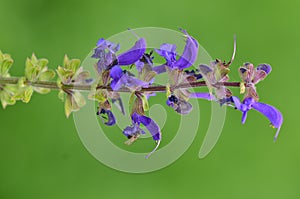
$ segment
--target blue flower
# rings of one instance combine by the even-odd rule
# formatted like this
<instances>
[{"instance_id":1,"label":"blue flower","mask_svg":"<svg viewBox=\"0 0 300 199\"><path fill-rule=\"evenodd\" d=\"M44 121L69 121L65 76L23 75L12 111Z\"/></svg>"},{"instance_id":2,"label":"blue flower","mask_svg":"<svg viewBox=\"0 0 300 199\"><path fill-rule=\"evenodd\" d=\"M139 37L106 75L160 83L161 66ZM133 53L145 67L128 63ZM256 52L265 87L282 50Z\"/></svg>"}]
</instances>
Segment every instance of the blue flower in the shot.
<instances>
[{"instance_id":1,"label":"blue flower","mask_svg":"<svg viewBox=\"0 0 300 199\"><path fill-rule=\"evenodd\" d=\"M119 66L114 66L110 71L110 76L112 79L111 83L110 85L113 90L116 91L123 87L124 86L134 90L141 87L148 87L150 83L148 82L143 81L136 78L130 74L127 73L127 71L123 71Z\"/></svg>"},{"instance_id":2,"label":"blue flower","mask_svg":"<svg viewBox=\"0 0 300 199\"><path fill-rule=\"evenodd\" d=\"M197 40L192 37L184 30L182 30L187 39L186 40L186 44L183 52L181 56L177 59L176 46L175 44L171 44L165 43L160 46L160 49L155 49L157 53L161 56L165 58L166 62L166 63L160 66L157 66L152 69L157 73L161 73L166 71L165 66L167 66L171 69L179 69L181 70L190 67L196 61L198 53L198 44Z\"/></svg>"},{"instance_id":3,"label":"blue flower","mask_svg":"<svg viewBox=\"0 0 300 199\"><path fill-rule=\"evenodd\" d=\"M283 122L283 117L279 110L278 110L274 107L270 105L258 102L257 102L252 98L248 98L244 99L242 103L240 101L238 97L232 96L232 101L235 105L235 107L243 113L242 118L242 123L244 124L246 120L247 116L247 112L252 109L254 109L256 110L268 118L274 128L277 128L277 131L275 135L274 140L276 140L279 134L279 132Z\"/></svg>"},{"instance_id":4,"label":"blue flower","mask_svg":"<svg viewBox=\"0 0 300 199\"><path fill-rule=\"evenodd\" d=\"M136 62L135 63L136 68L138 71L140 75L142 73L142 69L143 69L145 65L147 65L150 67L148 68L152 70L153 62L154 57L152 56L153 52L152 50L150 53L144 53L144 54L141 58L141 59Z\"/></svg>"},{"instance_id":5,"label":"blue flower","mask_svg":"<svg viewBox=\"0 0 300 199\"><path fill-rule=\"evenodd\" d=\"M134 46L127 51L123 53L118 56L118 65L129 65L133 64L139 60L141 59L144 54L146 50L146 42L144 38L140 38L135 44Z\"/></svg>"},{"instance_id":6,"label":"blue flower","mask_svg":"<svg viewBox=\"0 0 300 199\"><path fill-rule=\"evenodd\" d=\"M146 48L146 42L144 38L140 38L134 45L134 46L125 52L119 55L116 55L116 52L120 50L120 46L119 44L115 44L102 38L97 42L97 46L94 50L94 55L93 53L92 58L94 58L99 59L97 63L97 69L98 73L102 73L102 71L110 69L116 65L120 65L120 66L133 64L140 59L141 59L145 52Z\"/></svg>"},{"instance_id":7,"label":"blue flower","mask_svg":"<svg viewBox=\"0 0 300 199\"><path fill-rule=\"evenodd\" d=\"M127 126L123 131L123 133L129 140L125 143L129 144L133 143L141 134L145 134L145 131L142 130L140 126L142 123L151 134L153 139L157 144L156 147L145 157L147 158L156 151L160 144L161 138L161 132L159 127L156 123L155 121L154 121L150 118L146 116L138 114L139 113L134 112L131 117L132 121L132 125L131 126Z\"/></svg>"},{"instance_id":8,"label":"blue flower","mask_svg":"<svg viewBox=\"0 0 300 199\"><path fill-rule=\"evenodd\" d=\"M150 118L146 116L137 114L138 113L134 112L131 117L132 121L132 126L129 126L124 129L123 134L129 138L130 138L133 136L135 136L141 134L145 134L145 132L140 128L140 124L143 124L151 134L153 139L153 140L157 141L161 139L161 134L159 126Z\"/></svg>"},{"instance_id":9,"label":"blue flower","mask_svg":"<svg viewBox=\"0 0 300 199\"><path fill-rule=\"evenodd\" d=\"M97 115L99 115L103 123L107 125L107 126L111 126L115 124L116 122L116 120L113 114L110 110L102 108L101 107L101 111L100 109L97 113Z\"/></svg>"},{"instance_id":10,"label":"blue flower","mask_svg":"<svg viewBox=\"0 0 300 199\"><path fill-rule=\"evenodd\" d=\"M120 50L120 46L119 44L115 44L102 38L100 39L99 39L97 43L97 47L94 50L94 54L92 55L92 59L93 58L99 59L98 60L96 67L98 73L103 73L101 72L105 70L111 65L115 65L113 64L117 62L115 53Z\"/></svg>"}]
</instances>

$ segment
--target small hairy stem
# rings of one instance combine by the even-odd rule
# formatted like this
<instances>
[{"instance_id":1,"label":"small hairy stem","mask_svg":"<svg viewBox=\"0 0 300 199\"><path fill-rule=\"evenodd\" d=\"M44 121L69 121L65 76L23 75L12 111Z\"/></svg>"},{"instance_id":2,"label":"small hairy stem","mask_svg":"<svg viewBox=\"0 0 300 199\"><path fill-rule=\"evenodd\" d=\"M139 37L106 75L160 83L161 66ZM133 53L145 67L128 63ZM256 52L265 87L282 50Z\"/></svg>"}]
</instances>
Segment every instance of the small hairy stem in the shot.
<instances>
[{"instance_id":1,"label":"small hairy stem","mask_svg":"<svg viewBox=\"0 0 300 199\"><path fill-rule=\"evenodd\" d=\"M55 81L34 81L36 82L25 81L25 84L30 85L36 87L53 89L54 90L59 90L60 88ZM184 83L171 87L171 91L172 90L183 88L192 88L208 86L207 85L205 81L197 81L199 82ZM93 88L89 85L87 85L69 84L68 85L64 84L63 83L62 88L68 90L74 90L89 91ZM148 86L150 87L145 87L140 90L140 92L165 92L166 90L166 86ZM10 77L6 78L0 77L0 85L11 84L18 84L20 77ZM240 87L241 82L226 82L222 83L218 83L211 86L222 86L220 85L231 87ZM111 91L113 91L110 86L97 86L97 89L101 89ZM126 88L122 88L117 92L131 92L131 90Z\"/></svg>"}]
</instances>

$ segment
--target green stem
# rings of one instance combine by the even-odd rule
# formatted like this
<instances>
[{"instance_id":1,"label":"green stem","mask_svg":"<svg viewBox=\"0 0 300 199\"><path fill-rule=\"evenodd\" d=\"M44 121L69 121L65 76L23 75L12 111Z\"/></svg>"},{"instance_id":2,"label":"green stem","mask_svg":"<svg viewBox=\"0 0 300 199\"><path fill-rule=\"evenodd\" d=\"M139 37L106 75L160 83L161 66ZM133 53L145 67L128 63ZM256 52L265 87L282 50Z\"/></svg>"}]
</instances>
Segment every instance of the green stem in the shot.
<instances>
[{"instance_id":1,"label":"green stem","mask_svg":"<svg viewBox=\"0 0 300 199\"><path fill-rule=\"evenodd\" d=\"M57 90L61 89L57 84L57 82L53 81L37 81L33 82L29 81L25 81L25 84L30 85L36 87L54 89L52 90ZM207 85L205 81L196 81L198 82L185 83L179 84L170 88L173 90L181 88L192 88L208 86ZM93 88L89 85L87 85L63 84L62 87L63 89L72 90L90 91ZM165 92L166 90L166 86L156 86L152 85L152 86L142 88L139 92ZM20 77L10 77L6 78L0 77L0 85L11 84L18 84ZM226 82L222 83L218 83L211 86L218 86L222 85L230 87L240 87L241 82ZM111 91L113 91L110 86L98 86L97 89L101 89ZM130 89L126 88L122 88L117 92L131 92Z\"/></svg>"}]
</instances>

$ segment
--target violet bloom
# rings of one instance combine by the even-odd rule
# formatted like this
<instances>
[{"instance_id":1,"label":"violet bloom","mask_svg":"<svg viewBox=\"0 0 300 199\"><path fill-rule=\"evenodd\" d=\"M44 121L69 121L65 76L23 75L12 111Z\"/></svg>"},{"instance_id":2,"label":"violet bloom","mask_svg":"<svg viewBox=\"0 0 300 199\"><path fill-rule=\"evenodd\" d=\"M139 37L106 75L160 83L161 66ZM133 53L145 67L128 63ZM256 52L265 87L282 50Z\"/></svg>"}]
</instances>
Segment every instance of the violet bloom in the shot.
<instances>
[{"instance_id":1,"label":"violet bloom","mask_svg":"<svg viewBox=\"0 0 300 199\"><path fill-rule=\"evenodd\" d=\"M258 102L257 102L252 98L247 98L241 103L238 97L232 96L232 100L235 105L235 107L243 113L242 118L242 123L244 124L246 120L247 116L247 112L253 108L254 109L261 113L266 117L268 118L271 123L272 127L277 128L277 131L275 135L274 140L276 140L278 136L279 132L283 122L283 117L279 110L278 110L274 107L270 105Z\"/></svg>"},{"instance_id":2,"label":"violet bloom","mask_svg":"<svg viewBox=\"0 0 300 199\"><path fill-rule=\"evenodd\" d=\"M165 43L160 46L160 49L156 49L156 52L161 56L165 58L166 62L166 63L160 66L157 66L153 68L154 71L158 73L162 73L166 71L165 66L168 66L171 70L176 69L182 70L183 69L190 67L196 61L198 53L198 44L197 40L192 37L184 30L182 30L187 39L186 40L186 44L183 52L181 56L177 59L176 46L175 44L171 44Z\"/></svg>"},{"instance_id":3,"label":"violet bloom","mask_svg":"<svg viewBox=\"0 0 300 199\"><path fill-rule=\"evenodd\" d=\"M133 64L139 60L141 59L144 54L146 50L146 42L144 38L140 38L135 44L132 48L127 51L123 53L118 56L118 65L129 65Z\"/></svg>"},{"instance_id":4,"label":"violet bloom","mask_svg":"<svg viewBox=\"0 0 300 199\"><path fill-rule=\"evenodd\" d=\"M161 139L161 134L159 126L150 118L146 116L137 114L138 113L134 112L131 117L132 121L132 126L129 126L124 129L123 134L129 138L130 138L135 135L140 134L145 134L145 132L140 128L140 124L143 124L151 134L153 139L153 140L157 141Z\"/></svg>"},{"instance_id":5,"label":"violet bloom","mask_svg":"<svg viewBox=\"0 0 300 199\"><path fill-rule=\"evenodd\" d=\"M145 82L134 77L127 73L127 71L123 71L119 66L114 66L110 71L110 76L112 79L111 83L110 85L113 90L116 91L123 87L124 86L130 89L135 90L140 87L148 87L150 83L149 82Z\"/></svg>"},{"instance_id":6,"label":"violet bloom","mask_svg":"<svg viewBox=\"0 0 300 199\"><path fill-rule=\"evenodd\" d=\"M98 60L96 67L98 73L102 73L102 71L107 70L108 67L117 63L116 52L119 51L120 47L120 45L119 44L115 44L109 41L102 38L100 39L99 39L97 43L97 47L94 50L94 54L92 55L92 59L93 58L99 59Z\"/></svg>"},{"instance_id":7,"label":"violet bloom","mask_svg":"<svg viewBox=\"0 0 300 199\"><path fill-rule=\"evenodd\" d=\"M138 138L141 134L145 134L145 132L141 129L140 124L143 124L146 128L151 134L154 141L156 141L157 144L153 151L152 151L145 157L147 158L154 152L156 151L160 143L161 137L161 132L159 126L150 118L146 116L137 114L138 113L134 112L131 117L132 121L132 125L131 126L127 126L123 131L123 133L129 140L128 144L130 144Z\"/></svg>"},{"instance_id":8,"label":"violet bloom","mask_svg":"<svg viewBox=\"0 0 300 199\"><path fill-rule=\"evenodd\" d=\"M102 108L101 109L101 110L97 112L97 115L99 115L102 121L105 125L110 126L114 125L116 122L115 118L113 114L110 110Z\"/></svg>"},{"instance_id":9,"label":"violet bloom","mask_svg":"<svg viewBox=\"0 0 300 199\"><path fill-rule=\"evenodd\" d=\"M140 59L144 55L146 48L146 42L144 38L140 38L134 45L134 46L125 52L119 55L116 55L116 53L120 48L119 44L115 44L102 38L97 42L97 46L94 50L94 54L91 56L94 58L99 59L97 63L97 69L98 73L102 73L102 71L110 69L116 65L122 66L125 65L129 65L133 64Z\"/></svg>"},{"instance_id":10,"label":"violet bloom","mask_svg":"<svg viewBox=\"0 0 300 199\"><path fill-rule=\"evenodd\" d=\"M153 61L154 57L152 56L153 52L154 51L150 51L150 53L144 53L144 54L141 58L141 59L136 62L135 63L136 68L141 75L143 69L145 66L149 66L149 70L148 71L151 69L152 72L153 65Z\"/></svg>"}]
</instances>

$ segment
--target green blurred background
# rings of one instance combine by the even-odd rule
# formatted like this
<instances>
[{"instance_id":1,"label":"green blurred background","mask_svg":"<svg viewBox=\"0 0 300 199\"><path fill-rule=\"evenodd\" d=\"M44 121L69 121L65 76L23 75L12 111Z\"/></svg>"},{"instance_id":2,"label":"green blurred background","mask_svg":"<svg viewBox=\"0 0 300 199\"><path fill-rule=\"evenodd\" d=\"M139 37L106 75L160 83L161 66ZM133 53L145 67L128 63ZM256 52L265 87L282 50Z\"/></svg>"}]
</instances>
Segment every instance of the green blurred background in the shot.
<instances>
[{"instance_id":1,"label":"green blurred background","mask_svg":"<svg viewBox=\"0 0 300 199\"><path fill-rule=\"evenodd\" d=\"M255 64L267 62L273 66L272 74L258 86L261 101L272 104L282 111L285 121L277 143L273 143L274 129L269 128L267 119L255 112L250 112L246 125L240 125L240 113L228 109L226 122L220 140L212 152L203 160L198 159L198 152L209 122L210 106L209 102L200 102L201 110L201 128L192 146L178 161L164 169L149 174L131 174L115 171L103 165L91 156L82 144L78 136L72 119L65 119L62 103L58 99L55 91L47 95L34 95L30 104L19 103L0 112L1 123L0 144L0 199L27 198L89 198L245 198L300 198L300 160L299 129L296 125L299 107L295 102L299 100L297 76L299 74L298 63L300 43L299 1L264 1L260 0L246 1L233 0L225 1L197 1L193 0L175 1L136 1L72 1L0 0L0 49L12 55L15 60L11 73L15 75L22 75L25 58L33 52L40 57L47 57L50 61L49 67L54 68L61 63L65 52L71 57L83 59L90 51L99 37L108 37L129 28L153 26L169 28L176 30L179 26L187 29L206 49L212 57L226 59L231 56L233 34L237 34L238 50L232 69L233 80L238 77L235 71L243 62L249 61ZM167 124L166 131L172 126Z\"/></svg>"}]
</instances>

